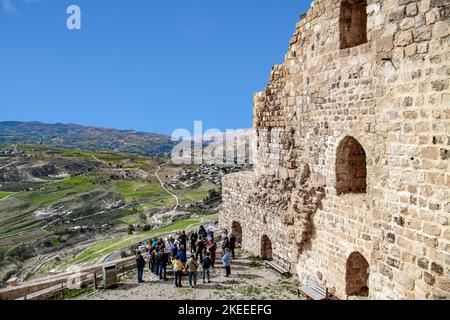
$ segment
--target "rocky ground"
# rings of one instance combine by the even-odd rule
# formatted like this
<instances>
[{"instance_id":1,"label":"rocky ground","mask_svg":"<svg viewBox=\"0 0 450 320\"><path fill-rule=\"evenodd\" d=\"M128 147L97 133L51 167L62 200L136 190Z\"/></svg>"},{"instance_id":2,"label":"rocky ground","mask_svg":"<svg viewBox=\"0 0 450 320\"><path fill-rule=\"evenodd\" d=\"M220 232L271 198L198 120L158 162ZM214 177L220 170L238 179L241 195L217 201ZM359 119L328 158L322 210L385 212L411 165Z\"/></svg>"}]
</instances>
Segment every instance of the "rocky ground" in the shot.
<instances>
[{"instance_id":1,"label":"rocky ground","mask_svg":"<svg viewBox=\"0 0 450 320\"><path fill-rule=\"evenodd\" d=\"M206 300L211 299L220 300L298 300L297 289L298 284L295 275L291 278L285 278L274 271L265 267L263 262L244 253L239 253L232 265L232 274L230 278L225 278L223 266L218 263L212 273L212 283L203 284L201 280L197 282L197 288L191 289L185 275L182 282L184 287L180 289L175 287L172 280L173 278L170 274L170 281L164 282L157 279L146 269L144 278L147 282L143 284L137 284L134 272L122 279L117 289L103 290L97 290L75 299L82 300L168 300L172 299L181 300Z\"/></svg>"}]
</instances>

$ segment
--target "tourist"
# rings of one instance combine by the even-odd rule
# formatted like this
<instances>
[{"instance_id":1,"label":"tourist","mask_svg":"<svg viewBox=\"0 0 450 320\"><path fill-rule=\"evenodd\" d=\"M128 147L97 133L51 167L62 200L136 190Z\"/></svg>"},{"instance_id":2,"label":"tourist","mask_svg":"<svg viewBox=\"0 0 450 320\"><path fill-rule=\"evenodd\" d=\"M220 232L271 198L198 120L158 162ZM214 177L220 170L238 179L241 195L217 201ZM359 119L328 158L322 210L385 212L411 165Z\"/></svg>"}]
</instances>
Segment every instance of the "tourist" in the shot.
<instances>
[{"instance_id":1,"label":"tourist","mask_svg":"<svg viewBox=\"0 0 450 320\"><path fill-rule=\"evenodd\" d=\"M161 267L162 261L162 252L160 248L158 247L156 255L156 265L157 269L155 274L159 277L160 277Z\"/></svg>"},{"instance_id":2,"label":"tourist","mask_svg":"<svg viewBox=\"0 0 450 320\"><path fill-rule=\"evenodd\" d=\"M232 233L229 238L229 247L232 254L233 259L235 259L235 252L236 244L237 240L233 233Z\"/></svg>"},{"instance_id":3,"label":"tourist","mask_svg":"<svg viewBox=\"0 0 450 320\"><path fill-rule=\"evenodd\" d=\"M201 237L206 238L207 236L207 232L204 227L203 225L199 227L198 235L200 239L201 238L203 238Z\"/></svg>"},{"instance_id":4,"label":"tourist","mask_svg":"<svg viewBox=\"0 0 450 320\"><path fill-rule=\"evenodd\" d=\"M189 278L189 283L191 288L192 288L196 287L197 279L197 274L199 265L198 264L197 260L195 259L195 255L191 255L191 256L187 262L187 267Z\"/></svg>"},{"instance_id":5,"label":"tourist","mask_svg":"<svg viewBox=\"0 0 450 320\"><path fill-rule=\"evenodd\" d=\"M210 283L210 269L212 265L212 261L210 257L210 253L208 252L206 252L205 257L203 260L202 265L202 275L203 283L205 283L205 279L207 279L208 283Z\"/></svg>"},{"instance_id":6,"label":"tourist","mask_svg":"<svg viewBox=\"0 0 450 320\"><path fill-rule=\"evenodd\" d=\"M167 265L169 260L168 259L168 254L164 252L164 248L160 250L157 257L159 268L159 277L160 281L162 278L164 281L168 281L167 274Z\"/></svg>"},{"instance_id":7,"label":"tourist","mask_svg":"<svg viewBox=\"0 0 450 320\"><path fill-rule=\"evenodd\" d=\"M226 273L226 277L229 277L231 274L231 265L232 255L229 248L225 248L224 250L224 254L222 258L222 261L225 267Z\"/></svg>"},{"instance_id":8,"label":"tourist","mask_svg":"<svg viewBox=\"0 0 450 320\"><path fill-rule=\"evenodd\" d=\"M184 247L181 243L179 246L178 253L178 255L180 259L180 261L184 264L182 265L186 265L187 259L187 255L186 251L185 246Z\"/></svg>"},{"instance_id":9,"label":"tourist","mask_svg":"<svg viewBox=\"0 0 450 320\"><path fill-rule=\"evenodd\" d=\"M186 249L187 247L187 240L188 238L185 232L186 231L182 231L179 236L178 240L182 246L183 245Z\"/></svg>"},{"instance_id":10,"label":"tourist","mask_svg":"<svg viewBox=\"0 0 450 320\"><path fill-rule=\"evenodd\" d=\"M171 259L175 259L173 258L178 255L178 249L177 245L172 237L171 239L170 237L170 251Z\"/></svg>"},{"instance_id":11,"label":"tourist","mask_svg":"<svg viewBox=\"0 0 450 320\"><path fill-rule=\"evenodd\" d=\"M205 248L205 243L203 238L201 237L200 237L197 242L196 245L196 252L195 257L198 261L199 258L201 259L199 261L202 262L203 260Z\"/></svg>"},{"instance_id":12,"label":"tourist","mask_svg":"<svg viewBox=\"0 0 450 320\"><path fill-rule=\"evenodd\" d=\"M214 231L212 230L208 230L207 234L208 232L207 240L210 241L210 240L214 241Z\"/></svg>"},{"instance_id":13,"label":"tourist","mask_svg":"<svg viewBox=\"0 0 450 320\"><path fill-rule=\"evenodd\" d=\"M165 249L165 243L163 239L161 238L159 238L157 243L157 247L161 250L161 249Z\"/></svg>"},{"instance_id":14,"label":"tourist","mask_svg":"<svg viewBox=\"0 0 450 320\"><path fill-rule=\"evenodd\" d=\"M152 250L151 254L150 252L149 263L149 270L154 273L155 272L156 262L156 251L154 250Z\"/></svg>"},{"instance_id":15,"label":"tourist","mask_svg":"<svg viewBox=\"0 0 450 320\"><path fill-rule=\"evenodd\" d=\"M213 269L215 267L215 263L216 255L217 246L216 242L213 241L215 240L209 240L206 248L209 253L210 253L210 257L211 261L212 261L211 266Z\"/></svg>"},{"instance_id":16,"label":"tourist","mask_svg":"<svg viewBox=\"0 0 450 320\"><path fill-rule=\"evenodd\" d=\"M159 276L160 266L159 267L158 254L160 250L157 246L153 253L154 258L153 259L153 271L156 276Z\"/></svg>"},{"instance_id":17,"label":"tourist","mask_svg":"<svg viewBox=\"0 0 450 320\"><path fill-rule=\"evenodd\" d=\"M137 277L138 283L144 283L143 276L145 264L145 260L142 255L140 251L138 251L137 250L135 259L136 261Z\"/></svg>"},{"instance_id":18,"label":"tourist","mask_svg":"<svg viewBox=\"0 0 450 320\"><path fill-rule=\"evenodd\" d=\"M196 243L198 239L198 235L195 231L191 233L190 237L190 241L191 253L196 253Z\"/></svg>"},{"instance_id":19,"label":"tourist","mask_svg":"<svg viewBox=\"0 0 450 320\"><path fill-rule=\"evenodd\" d=\"M174 283L175 281L175 287L180 288L182 287L182 275L184 270L184 266L180 260L178 255L176 256L175 256L173 260L172 260L174 276L175 276Z\"/></svg>"},{"instance_id":20,"label":"tourist","mask_svg":"<svg viewBox=\"0 0 450 320\"><path fill-rule=\"evenodd\" d=\"M228 248L229 250L230 246L230 241L227 235L225 235L225 236L222 243L222 249L224 253L225 251L225 249Z\"/></svg>"}]
</instances>

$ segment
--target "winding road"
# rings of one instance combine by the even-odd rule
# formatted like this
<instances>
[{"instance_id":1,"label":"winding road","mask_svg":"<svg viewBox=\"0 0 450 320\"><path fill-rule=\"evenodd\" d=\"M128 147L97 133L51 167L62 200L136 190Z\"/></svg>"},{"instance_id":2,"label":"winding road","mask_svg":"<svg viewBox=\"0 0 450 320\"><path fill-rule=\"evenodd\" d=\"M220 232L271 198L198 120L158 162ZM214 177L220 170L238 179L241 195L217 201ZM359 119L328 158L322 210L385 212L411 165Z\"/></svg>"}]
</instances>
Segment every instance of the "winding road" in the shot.
<instances>
[{"instance_id":1,"label":"winding road","mask_svg":"<svg viewBox=\"0 0 450 320\"><path fill-rule=\"evenodd\" d=\"M176 200L176 204L174 208L170 211L166 213L175 212L176 210L179 206L179 200L178 196L174 194L166 188L162 180L159 178L158 173L164 165L165 165L169 162L167 162L163 164L158 166L158 167L154 174L159 182L162 188Z\"/></svg>"},{"instance_id":2,"label":"winding road","mask_svg":"<svg viewBox=\"0 0 450 320\"><path fill-rule=\"evenodd\" d=\"M162 216L166 214L175 213L179 206L180 205L178 196L173 193L165 187L164 183L158 175L163 166L164 166L169 163L167 162L164 163L160 165L159 165L157 169L154 174L160 184L161 188L163 189L176 200L176 204L174 208L171 210L167 212L152 216L153 219L156 225L158 222L157 216ZM114 258L118 256L120 252L124 249L123 248L115 251L102 258L101 262L109 262L114 260ZM108 249L110 248L105 248L101 250L96 252L90 255L95 255L100 252ZM129 241L130 239L129 238L122 241L123 242ZM116 244L115 244L109 247L116 246L117 244L116 242ZM136 236L137 240L140 236Z\"/></svg>"}]
</instances>

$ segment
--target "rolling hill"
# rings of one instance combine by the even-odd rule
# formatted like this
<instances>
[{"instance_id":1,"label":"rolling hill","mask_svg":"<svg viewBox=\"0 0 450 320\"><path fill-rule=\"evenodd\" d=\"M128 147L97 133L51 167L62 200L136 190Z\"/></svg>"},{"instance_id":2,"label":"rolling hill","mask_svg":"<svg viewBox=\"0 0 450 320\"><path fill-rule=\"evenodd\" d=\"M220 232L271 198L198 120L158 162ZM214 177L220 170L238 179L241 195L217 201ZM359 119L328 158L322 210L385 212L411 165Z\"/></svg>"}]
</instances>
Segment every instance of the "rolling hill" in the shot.
<instances>
[{"instance_id":1,"label":"rolling hill","mask_svg":"<svg viewBox=\"0 0 450 320\"><path fill-rule=\"evenodd\" d=\"M83 126L75 124L47 124L39 122L26 122L6 121L0 123L0 144L44 144L56 148L73 149L122 153L131 155L152 156L165 156L169 155L174 145L169 136L159 134L126 130L109 129L97 127Z\"/></svg>"}]
</instances>

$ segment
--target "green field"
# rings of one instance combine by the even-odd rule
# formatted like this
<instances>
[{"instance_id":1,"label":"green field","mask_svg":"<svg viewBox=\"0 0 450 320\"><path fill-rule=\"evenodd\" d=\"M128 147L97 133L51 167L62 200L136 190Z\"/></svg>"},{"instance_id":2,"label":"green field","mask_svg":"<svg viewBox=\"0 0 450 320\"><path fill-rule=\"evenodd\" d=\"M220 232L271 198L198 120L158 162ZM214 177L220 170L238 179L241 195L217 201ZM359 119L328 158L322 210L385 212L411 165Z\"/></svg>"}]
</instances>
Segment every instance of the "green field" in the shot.
<instances>
[{"instance_id":1,"label":"green field","mask_svg":"<svg viewBox=\"0 0 450 320\"><path fill-rule=\"evenodd\" d=\"M28 209L33 209L50 206L68 198L95 190L100 187L93 182L95 177L80 177L72 178L59 182L49 184L37 191L25 192L17 195L17 199L27 202Z\"/></svg>"},{"instance_id":2,"label":"green field","mask_svg":"<svg viewBox=\"0 0 450 320\"><path fill-rule=\"evenodd\" d=\"M120 181L116 182L113 188L114 191L119 193L125 198L129 200L140 200L150 198L154 198L171 197L160 185L159 183L152 183L137 181Z\"/></svg>"},{"instance_id":3,"label":"green field","mask_svg":"<svg viewBox=\"0 0 450 320\"><path fill-rule=\"evenodd\" d=\"M182 204L186 204L187 203L200 201L204 199L208 196L208 192L211 190L217 190L217 186L209 182L208 182L203 181L200 185L196 187L192 187L185 189L183 194L181 195L180 199Z\"/></svg>"},{"instance_id":4,"label":"green field","mask_svg":"<svg viewBox=\"0 0 450 320\"><path fill-rule=\"evenodd\" d=\"M1 192L0 190L0 200L7 197L11 195L13 193L7 192Z\"/></svg>"},{"instance_id":5,"label":"green field","mask_svg":"<svg viewBox=\"0 0 450 320\"><path fill-rule=\"evenodd\" d=\"M140 222L139 214L133 214L131 215L125 216L119 219L121 221L128 225L130 225L139 224Z\"/></svg>"},{"instance_id":6,"label":"green field","mask_svg":"<svg viewBox=\"0 0 450 320\"><path fill-rule=\"evenodd\" d=\"M139 205L137 208L142 211L145 211L153 208L160 207L171 207L175 206L176 202L174 198L170 196L166 196L159 199L154 199L153 201L144 203Z\"/></svg>"}]
</instances>

